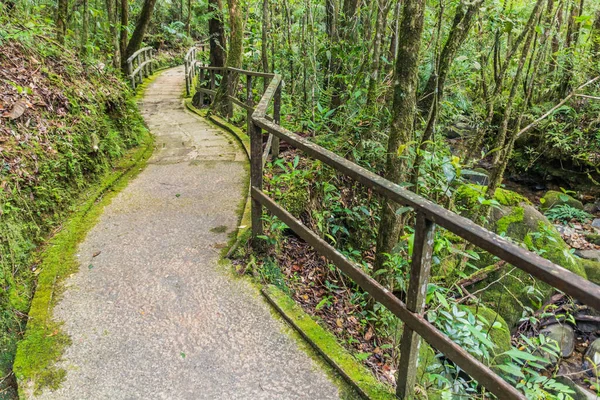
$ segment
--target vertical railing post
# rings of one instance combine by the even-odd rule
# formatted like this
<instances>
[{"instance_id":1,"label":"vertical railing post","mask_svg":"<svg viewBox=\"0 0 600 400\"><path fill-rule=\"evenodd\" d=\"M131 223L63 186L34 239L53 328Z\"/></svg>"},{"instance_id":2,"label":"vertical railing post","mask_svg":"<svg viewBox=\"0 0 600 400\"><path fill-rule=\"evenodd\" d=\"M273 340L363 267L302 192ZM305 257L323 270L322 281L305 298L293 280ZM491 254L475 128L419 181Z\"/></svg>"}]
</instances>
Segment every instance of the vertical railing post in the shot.
<instances>
[{"instance_id":1,"label":"vertical railing post","mask_svg":"<svg viewBox=\"0 0 600 400\"><path fill-rule=\"evenodd\" d=\"M146 50L143 50L140 57L141 57L141 62L142 64L146 62L147 59ZM148 76L147 71L147 66L145 65L141 68L142 70L142 75L144 78Z\"/></svg>"},{"instance_id":2,"label":"vertical railing post","mask_svg":"<svg viewBox=\"0 0 600 400\"><path fill-rule=\"evenodd\" d=\"M139 68L141 64L141 60L140 59L141 57L139 53L136 57L137 63L138 73L140 84L144 83L143 82L143 68Z\"/></svg>"},{"instance_id":3,"label":"vertical railing post","mask_svg":"<svg viewBox=\"0 0 600 400\"><path fill-rule=\"evenodd\" d=\"M197 86L198 89L202 89L202 87L204 79L204 70L202 66L201 66L199 70L199 75L198 79ZM199 105L201 108L204 104L204 92L200 91L198 91L199 101Z\"/></svg>"},{"instance_id":4,"label":"vertical railing post","mask_svg":"<svg viewBox=\"0 0 600 400\"><path fill-rule=\"evenodd\" d=\"M189 61L187 55L186 56L184 59L185 75L186 95L187 96L191 95L190 94L190 90L189 73Z\"/></svg>"},{"instance_id":5,"label":"vertical railing post","mask_svg":"<svg viewBox=\"0 0 600 400\"><path fill-rule=\"evenodd\" d=\"M149 53L151 62L150 61L149 66L150 74L153 75L154 73L154 60L153 62L154 54L154 49L150 49Z\"/></svg>"},{"instance_id":6,"label":"vertical railing post","mask_svg":"<svg viewBox=\"0 0 600 400\"><path fill-rule=\"evenodd\" d=\"M424 310L432 258L435 224L419 211L416 217L416 222L409 285L406 296L406 307L414 313L422 314ZM404 324L400 345L400 360L398 372L396 395L401 399L413 398L414 393L421 337L415 332Z\"/></svg>"},{"instance_id":7,"label":"vertical railing post","mask_svg":"<svg viewBox=\"0 0 600 400\"><path fill-rule=\"evenodd\" d=\"M273 119L276 124L280 125L281 105L281 97L282 83L280 82L276 90L274 99L273 108ZM277 158L279 156L280 146L280 138L274 135L272 141L271 152L273 159Z\"/></svg>"},{"instance_id":8,"label":"vertical railing post","mask_svg":"<svg viewBox=\"0 0 600 400\"><path fill-rule=\"evenodd\" d=\"M215 70L213 69L209 70L210 80L209 86L210 84L210 90L213 91L215 90ZM211 97L211 104L214 100L214 94L212 94Z\"/></svg>"},{"instance_id":9,"label":"vertical railing post","mask_svg":"<svg viewBox=\"0 0 600 400\"><path fill-rule=\"evenodd\" d=\"M135 78L135 76L133 76L133 70L132 61L130 60L127 61L128 67L128 74L131 79L133 89L137 88L136 87Z\"/></svg>"},{"instance_id":10,"label":"vertical railing post","mask_svg":"<svg viewBox=\"0 0 600 400\"><path fill-rule=\"evenodd\" d=\"M227 97L227 110L226 114L227 118L232 118L233 114L233 102L231 101L231 97L235 96L234 89L235 91L234 79L236 76L237 72L230 71L229 69L226 69L225 72L227 74L227 86L225 90Z\"/></svg>"},{"instance_id":11,"label":"vertical railing post","mask_svg":"<svg viewBox=\"0 0 600 400\"><path fill-rule=\"evenodd\" d=\"M263 169L262 158L262 132L260 127L259 127L251 120L249 125L249 129L251 153L250 161L251 167L251 186L258 190L262 190ZM258 237L263 234L262 205L254 199L252 199L251 208L252 237L253 245L258 247Z\"/></svg>"},{"instance_id":12,"label":"vertical railing post","mask_svg":"<svg viewBox=\"0 0 600 400\"><path fill-rule=\"evenodd\" d=\"M250 75L246 75L246 103L249 107L253 107L252 83L252 76ZM252 121L252 110L248 109L250 110L247 110L247 122L248 132L250 132Z\"/></svg>"}]
</instances>

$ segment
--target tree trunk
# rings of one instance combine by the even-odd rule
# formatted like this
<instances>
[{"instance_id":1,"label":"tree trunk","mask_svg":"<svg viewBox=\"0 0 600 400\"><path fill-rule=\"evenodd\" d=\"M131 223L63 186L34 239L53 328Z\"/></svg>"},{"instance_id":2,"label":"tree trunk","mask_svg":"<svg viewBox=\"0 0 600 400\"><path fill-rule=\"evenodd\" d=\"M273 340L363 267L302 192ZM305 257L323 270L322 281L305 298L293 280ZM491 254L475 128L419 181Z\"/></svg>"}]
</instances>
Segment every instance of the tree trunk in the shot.
<instances>
[{"instance_id":1,"label":"tree trunk","mask_svg":"<svg viewBox=\"0 0 600 400\"><path fill-rule=\"evenodd\" d=\"M117 27L117 10L118 4L113 0L106 0L105 2L107 14L108 26L109 38L108 42L112 43L113 49L113 58L112 63L114 68L116 69L120 68L121 62L120 58L119 39L119 31Z\"/></svg>"},{"instance_id":2,"label":"tree trunk","mask_svg":"<svg viewBox=\"0 0 600 400\"><path fill-rule=\"evenodd\" d=\"M512 145L505 146L506 138L510 120L511 120L514 101L520 81L522 76L525 63L529 55L529 51L534 39L537 34L534 29L531 29L524 43L518 65L511 87L510 93L505 105L503 119L496 137L494 147L496 151L493 158L493 163L496 167L490 180L489 191L489 195L493 197L495 189L494 183L500 184L506 165L502 168L502 164L510 155L506 156L506 153L512 151ZM536 16L535 21L539 21L539 17L541 13L541 8Z\"/></svg>"},{"instance_id":3,"label":"tree trunk","mask_svg":"<svg viewBox=\"0 0 600 400\"><path fill-rule=\"evenodd\" d=\"M65 38L67 30L68 5L68 0L58 0L57 6L56 17L56 30L57 40L61 45L65 45Z\"/></svg>"},{"instance_id":4,"label":"tree trunk","mask_svg":"<svg viewBox=\"0 0 600 400\"><path fill-rule=\"evenodd\" d=\"M369 77L369 81L367 93L367 106L371 106L375 100L375 96L376 86L378 82L379 76L381 53L381 47L387 24L387 16L392 4L392 0L377 0L377 5L375 35L373 42L373 55L371 73Z\"/></svg>"},{"instance_id":5,"label":"tree trunk","mask_svg":"<svg viewBox=\"0 0 600 400\"><path fill-rule=\"evenodd\" d=\"M125 59L129 58L134 53L139 50L143 41L146 30L150 22L153 12L156 0L145 0L134 31L130 40L129 41L124 58Z\"/></svg>"},{"instance_id":6,"label":"tree trunk","mask_svg":"<svg viewBox=\"0 0 600 400\"><path fill-rule=\"evenodd\" d=\"M239 0L228 0L229 12L230 30L229 49L227 54L226 67L240 68L242 66L243 48L243 19L241 7ZM227 116L231 116L232 112L232 104L227 96L235 94L235 87L238 81L237 74L225 72L222 79L216 94L213 106L214 110L218 113Z\"/></svg>"},{"instance_id":7,"label":"tree trunk","mask_svg":"<svg viewBox=\"0 0 600 400\"><path fill-rule=\"evenodd\" d=\"M572 88L572 84L574 65L574 51L577 46L579 39L580 27L581 23L577 19L581 17L583 10L584 0L580 0L580 2L575 1L572 5L568 21L565 45L565 65L564 72L559 89L559 97L565 97Z\"/></svg>"},{"instance_id":8,"label":"tree trunk","mask_svg":"<svg viewBox=\"0 0 600 400\"><path fill-rule=\"evenodd\" d=\"M261 52L261 59L263 72L269 72L268 53L268 38L270 29L269 8L269 0L263 0L262 21L262 29Z\"/></svg>"},{"instance_id":9,"label":"tree trunk","mask_svg":"<svg viewBox=\"0 0 600 400\"><path fill-rule=\"evenodd\" d=\"M87 54L87 44L88 40L89 22L89 5L88 0L83 0L83 10L82 21L81 44L81 54L84 58Z\"/></svg>"},{"instance_id":10,"label":"tree trunk","mask_svg":"<svg viewBox=\"0 0 600 400\"><path fill-rule=\"evenodd\" d=\"M388 59L393 61L397 59L398 45L398 35L400 15L402 9L401 6L402 3L401 0L396 0L396 4L394 12L394 16L392 26L392 36L390 42L390 47L388 53Z\"/></svg>"},{"instance_id":11,"label":"tree trunk","mask_svg":"<svg viewBox=\"0 0 600 400\"><path fill-rule=\"evenodd\" d=\"M188 0L187 5L188 11L186 23L186 32L188 37L191 37L191 28L192 8L192 1L190 0Z\"/></svg>"},{"instance_id":12,"label":"tree trunk","mask_svg":"<svg viewBox=\"0 0 600 400\"><path fill-rule=\"evenodd\" d=\"M414 139L414 128L416 105L416 93L418 78L419 57L424 20L425 0L404 0L402 18L399 30L400 43L395 68L392 118L388 143L385 177L396 184L405 181L408 171L407 158L409 153L408 148ZM398 205L392 201L384 199L380 216L380 222L377 240L377 252L374 270L376 278L387 282L387 278L376 272L382 269L387 258L385 254L392 254L393 250L397 243L402 228L396 211Z\"/></svg>"},{"instance_id":13,"label":"tree trunk","mask_svg":"<svg viewBox=\"0 0 600 400\"><path fill-rule=\"evenodd\" d=\"M596 13L594 21L592 28L591 37L592 42L591 49L592 56L595 64L595 69L599 74L600 70L600 9Z\"/></svg>"},{"instance_id":14,"label":"tree trunk","mask_svg":"<svg viewBox=\"0 0 600 400\"><path fill-rule=\"evenodd\" d=\"M332 70L334 75L333 84L333 90L330 108L335 109L341 106L343 95L346 89L346 84L343 76L345 72L343 66L347 60L344 60L345 55L345 44L350 43L354 34L354 22L356 18L356 14L358 7L358 0L344 0L343 4L340 28L341 41L340 39L332 52L333 63Z\"/></svg>"},{"instance_id":15,"label":"tree trunk","mask_svg":"<svg viewBox=\"0 0 600 400\"><path fill-rule=\"evenodd\" d=\"M467 37L474 20L474 17L482 1L466 2L463 1L457 5L453 24L443 48L439 61L439 67L437 74L433 73L429 76L419 107L421 112L425 113L430 110L434 97L434 93L438 93L438 102L443 98L443 91L447 75L459 49L462 45Z\"/></svg>"},{"instance_id":16,"label":"tree trunk","mask_svg":"<svg viewBox=\"0 0 600 400\"><path fill-rule=\"evenodd\" d=\"M226 43L222 9L222 0L209 0L209 10L212 14L212 16L209 20L209 33L210 37L209 41L210 47L210 66L215 67L222 67L225 65L226 51Z\"/></svg>"},{"instance_id":17,"label":"tree trunk","mask_svg":"<svg viewBox=\"0 0 600 400\"><path fill-rule=\"evenodd\" d=\"M123 71L126 71L126 59L128 58L127 53L128 33L129 15L129 11L128 0L121 0L120 6L121 10L120 27L120 38L119 42L121 58L121 67Z\"/></svg>"}]
</instances>

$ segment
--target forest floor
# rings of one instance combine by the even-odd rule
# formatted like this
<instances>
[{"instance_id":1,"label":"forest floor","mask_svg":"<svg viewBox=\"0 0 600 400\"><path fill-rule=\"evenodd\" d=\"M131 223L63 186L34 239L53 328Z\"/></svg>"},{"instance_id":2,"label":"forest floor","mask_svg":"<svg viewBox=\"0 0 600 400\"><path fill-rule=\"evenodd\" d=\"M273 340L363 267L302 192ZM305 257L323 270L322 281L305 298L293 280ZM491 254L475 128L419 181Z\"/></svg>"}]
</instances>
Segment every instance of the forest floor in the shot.
<instances>
[{"instance_id":1,"label":"forest floor","mask_svg":"<svg viewBox=\"0 0 600 400\"><path fill-rule=\"evenodd\" d=\"M80 246L78 254L80 269L66 281L64 294L54 311L55 317L64 322L63 328L73 341L57 366L66 370L65 380L57 390L45 390L38 398L48 399L113 398L261 398L339 398L338 388L308 355L301 350L293 338L285 334L283 322L275 319L256 288L219 265L220 253L227 243L229 234L237 229L239 204L244 203L247 184L246 156L232 139L203 120L185 111L181 96L183 85L183 67L178 67L164 72L148 86L140 107L149 128L156 136L157 149L145 168L105 209L98 223Z\"/></svg>"}]
</instances>

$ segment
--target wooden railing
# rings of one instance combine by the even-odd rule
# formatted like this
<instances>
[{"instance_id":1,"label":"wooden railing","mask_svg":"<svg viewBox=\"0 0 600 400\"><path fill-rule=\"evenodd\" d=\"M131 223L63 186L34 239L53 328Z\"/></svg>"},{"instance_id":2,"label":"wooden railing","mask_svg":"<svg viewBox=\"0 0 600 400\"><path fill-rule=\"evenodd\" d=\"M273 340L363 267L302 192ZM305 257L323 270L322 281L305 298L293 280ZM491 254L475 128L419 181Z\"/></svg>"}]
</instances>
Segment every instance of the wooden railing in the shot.
<instances>
[{"instance_id":1,"label":"wooden railing","mask_svg":"<svg viewBox=\"0 0 600 400\"><path fill-rule=\"evenodd\" d=\"M202 43L190 48L184 57L185 75L186 91L186 95L189 96L191 92L191 88L196 71L195 65L200 61L197 58L197 53L199 49L202 53L208 49L208 45Z\"/></svg>"},{"instance_id":2,"label":"wooden railing","mask_svg":"<svg viewBox=\"0 0 600 400\"><path fill-rule=\"evenodd\" d=\"M137 85L142 83L144 78L152 75L154 71L153 64L156 61L153 59L154 53L154 49L151 47L146 47L137 51L127 59L128 77L130 79L133 89L135 89Z\"/></svg>"},{"instance_id":3,"label":"wooden railing","mask_svg":"<svg viewBox=\"0 0 600 400\"><path fill-rule=\"evenodd\" d=\"M239 101L236 97L230 96L231 101L248 111L248 131L251 143L251 161L252 236L255 240L263 234L263 207L277 217L322 255L327 258L371 296L387 308L405 324L400 345L400 360L397 381L397 396L403 399L413 396L417 368L420 338L424 339L500 399L525 399L522 394L488 367L451 340L424 317L425 300L431 267L434 232L436 225L440 226L520 269L600 311L600 287L536 254L526 250L469 220L391 182L280 126L279 121L279 106L282 80L279 74L268 74L229 68L215 68L199 65L199 91L214 97L215 89L214 71L246 75L246 103ZM278 152L279 145L268 146L263 150L263 131L268 132L270 137L277 138L332 167L338 172L347 175L396 203L413 208L416 213L415 233L406 304L369 275L358 265L343 255L278 204L262 190L264 161L270 148ZM271 80L256 107L252 103L252 76ZM273 102L274 118L269 118L266 111ZM208 88L203 88L205 72L209 76Z\"/></svg>"}]
</instances>

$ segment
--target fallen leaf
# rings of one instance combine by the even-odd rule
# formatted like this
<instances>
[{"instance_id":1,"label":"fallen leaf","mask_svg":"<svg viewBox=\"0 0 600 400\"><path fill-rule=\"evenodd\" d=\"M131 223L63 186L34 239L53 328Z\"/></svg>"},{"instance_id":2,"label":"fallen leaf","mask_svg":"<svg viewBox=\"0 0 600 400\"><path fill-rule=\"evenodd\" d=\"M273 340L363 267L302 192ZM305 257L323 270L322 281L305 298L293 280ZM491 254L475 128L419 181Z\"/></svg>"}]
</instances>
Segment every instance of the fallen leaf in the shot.
<instances>
[{"instance_id":1,"label":"fallen leaf","mask_svg":"<svg viewBox=\"0 0 600 400\"><path fill-rule=\"evenodd\" d=\"M370 326L364 337L367 341L371 340L371 339L373 336L373 332L371 327Z\"/></svg>"},{"instance_id":2,"label":"fallen leaf","mask_svg":"<svg viewBox=\"0 0 600 400\"><path fill-rule=\"evenodd\" d=\"M94 258L101 254L101 251L98 251L93 254L93 258Z\"/></svg>"},{"instance_id":3,"label":"fallen leaf","mask_svg":"<svg viewBox=\"0 0 600 400\"><path fill-rule=\"evenodd\" d=\"M15 103L10 113L6 114L7 117L12 120L16 119L22 116L25 111L26 111L27 107L27 101L23 99L21 99Z\"/></svg>"},{"instance_id":4,"label":"fallen leaf","mask_svg":"<svg viewBox=\"0 0 600 400\"><path fill-rule=\"evenodd\" d=\"M337 318L336 321L336 325L341 328L343 327L343 323L341 319L339 318Z\"/></svg>"}]
</instances>

